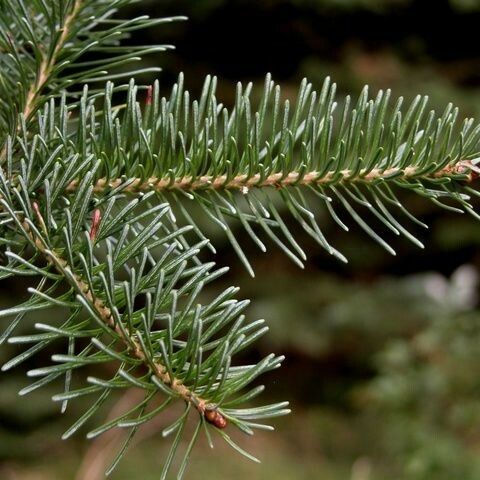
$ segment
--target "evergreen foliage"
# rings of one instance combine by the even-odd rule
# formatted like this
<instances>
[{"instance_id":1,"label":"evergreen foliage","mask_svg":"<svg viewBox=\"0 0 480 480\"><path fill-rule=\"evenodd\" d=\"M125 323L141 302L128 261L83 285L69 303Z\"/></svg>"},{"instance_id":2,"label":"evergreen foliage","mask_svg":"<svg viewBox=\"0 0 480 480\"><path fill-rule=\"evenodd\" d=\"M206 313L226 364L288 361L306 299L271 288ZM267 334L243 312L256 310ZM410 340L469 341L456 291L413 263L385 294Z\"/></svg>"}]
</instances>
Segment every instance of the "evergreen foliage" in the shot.
<instances>
[{"instance_id":1,"label":"evergreen foliage","mask_svg":"<svg viewBox=\"0 0 480 480\"><path fill-rule=\"evenodd\" d=\"M203 431L211 444L213 430L243 455L256 459L236 445L227 432L232 424L248 434L273 427L257 422L288 413L287 402L251 408L248 403L264 389L254 383L258 376L280 366L283 358L272 354L252 365L235 364L235 356L268 331L262 320L248 321L243 313L249 302L235 299L239 290L232 286L202 305L199 300L204 286L226 272L204 258L216 250L196 220L200 213L225 233L246 269L253 275L253 269L230 223L236 220L259 249L266 251L266 238L301 267L307 258L287 217L293 218L320 246L342 261L348 260L324 237L317 210L321 204L341 229L348 231L345 215L393 255L386 233L402 236L423 248L421 241L403 225L402 217L415 225L426 226L404 207L397 192L406 190L451 211L478 216L470 200L479 194L471 185L478 173L480 126L470 119L458 122L458 111L450 104L441 115L428 110L426 98L418 97L407 108L388 91L370 97L366 88L355 101L335 99L335 85L327 79L318 94L307 81L302 82L294 106L281 98L280 88L267 76L259 105L251 100L252 85L237 85L235 105L229 109L216 99L216 78L207 77L199 100L192 100L181 75L170 93L162 97L158 82L151 86L121 81L155 69L131 67L144 55L164 50L169 46L131 46L120 43L136 30L183 18L117 20L116 11L134 0L33 0L29 2L6 0L0 3L0 239L2 246L1 278L31 277L30 297L23 303L0 312L0 317L10 319L0 341L26 345L23 352L3 365L4 371L17 366L53 343L57 350L50 365L27 371L34 381L19 393L24 394L63 378L64 390L54 397L64 412L71 400L90 398L91 405L63 436L67 438L80 430L115 392L135 387L144 391L144 399L129 411L86 433L90 439L116 426L131 431L108 473L117 465L139 426L181 402L186 407L162 434L173 438L161 478L167 477L189 418L197 414L192 438L180 461L178 479L183 476L194 441ZM62 308L64 318L36 324L34 333L15 336L15 327L39 309ZM105 364L113 365L110 378L100 378L90 373Z\"/></svg>"}]
</instances>

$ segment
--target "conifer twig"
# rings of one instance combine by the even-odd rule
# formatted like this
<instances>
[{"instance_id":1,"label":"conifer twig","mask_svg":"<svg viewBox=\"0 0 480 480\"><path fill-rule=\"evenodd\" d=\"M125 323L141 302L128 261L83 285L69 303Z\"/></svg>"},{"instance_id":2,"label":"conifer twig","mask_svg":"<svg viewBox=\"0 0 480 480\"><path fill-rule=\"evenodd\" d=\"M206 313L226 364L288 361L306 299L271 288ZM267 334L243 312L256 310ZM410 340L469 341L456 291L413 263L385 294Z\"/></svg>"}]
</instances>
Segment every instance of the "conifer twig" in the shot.
<instances>
[{"instance_id":1,"label":"conifer twig","mask_svg":"<svg viewBox=\"0 0 480 480\"><path fill-rule=\"evenodd\" d=\"M89 284L77 274L73 272L71 266L57 252L50 250L43 240L36 236L27 222L23 222L23 226L38 250L49 264L53 265L59 273L63 275L65 279L88 303L93 309L101 320L118 336L128 349L130 355L140 361L147 367L151 369L154 375L186 402L192 404L200 414L205 416L206 421L213 424L219 428L225 428L227 424L225 417L211 404L207 400L200 397L184 385L180 379L172 377L165 366L157 360L149 359L140 342L135 338L135 334L128 335L116 322L110 309L105 304L90 288ZM33 201L33 207L41 228L45 230L45 223L39 210L38 204ZM70 274L65 275L66 271Z\"/></svg>"}]
</instances>

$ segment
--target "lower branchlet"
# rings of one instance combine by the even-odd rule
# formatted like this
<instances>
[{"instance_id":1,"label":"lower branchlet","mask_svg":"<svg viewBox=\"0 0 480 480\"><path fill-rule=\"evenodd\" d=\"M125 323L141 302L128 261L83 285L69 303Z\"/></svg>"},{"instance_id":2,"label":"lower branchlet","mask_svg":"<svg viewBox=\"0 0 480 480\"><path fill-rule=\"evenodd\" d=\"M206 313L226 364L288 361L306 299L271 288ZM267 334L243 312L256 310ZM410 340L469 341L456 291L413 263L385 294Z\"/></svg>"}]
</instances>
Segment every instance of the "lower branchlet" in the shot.
<instances>
[{"instance_id":1,"label":"lower branchlet","mask_svg":"<svg viewBox=\"0 0 480 480\"><path fill-rule=\"evenodd\" d=\"M220 429L225 428L228 423L223 414L218 411L218 407L197 396L185 386L181 380L171 377L166 367L158 361L151 361L143 350L140 343L134 338L135 334L129 335L117 324L110 309L105 305L103 301L94 295L89 286L79 275L72 272L68 262L55 253L49 250L42 240L36 237L26 221L23 224L30 237L49 264L53 265L61 274L64 269L69 269L76 288L92 306L106 325L113 330L123 341L131 355L140 360L151 369L156 377L171 389L186 402L192 404L200 414L204 416L207 422ZM100 210L94 211L90 233L91 240L95 238L101 217ZM33 209L42 230L46 231L45 223L37 202L32 202Z\"/></svg>"}]
</instances>

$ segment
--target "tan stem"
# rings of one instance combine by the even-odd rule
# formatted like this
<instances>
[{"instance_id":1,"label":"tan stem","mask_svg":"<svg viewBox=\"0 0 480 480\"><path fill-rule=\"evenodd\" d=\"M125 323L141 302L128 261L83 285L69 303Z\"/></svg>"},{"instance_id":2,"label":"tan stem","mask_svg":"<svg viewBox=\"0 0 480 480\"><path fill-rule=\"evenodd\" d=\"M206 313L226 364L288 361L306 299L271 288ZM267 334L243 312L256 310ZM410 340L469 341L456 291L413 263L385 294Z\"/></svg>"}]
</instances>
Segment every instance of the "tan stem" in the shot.
<instances>
[{"instance_id":1,"label":"tan stem","mask_svg":"<svg viewBox=\"0 0 480 480\"><path fill-rule=\"evenodd\" d=\"M122 192L133 193L153 190L157 191L178 190L190 191L208 189L216 189L239 190L245 193L251 188L271 187L280 188L296 185L326 185L333 181L337 181L338 172L329 172L322 174L316 171L302 174L296 172L286 173L275 173L266 177L256 174L252 176L240 175L230 178L225 175L216 176L184 177L170 179L155 177L144 179L136 178L129 182ZM408 167L404 169L395 167L387 169L373 169L369 171L362 170L355 172L344 170L340 172L341 182L371 182L392 177L407 179L417 177L420 171L419 167ZM432 173L429 177L435 179L443 177L462 174L467 176L466 180L470 182L473 178L470 161L465 160ZM94 186L94 193L101 193L106 190L119 187L126 180L119 178L113 179L98 179ZM74 180L65 188L69 193L77 190L80 180Z\"/></svg>"}]
</instances>

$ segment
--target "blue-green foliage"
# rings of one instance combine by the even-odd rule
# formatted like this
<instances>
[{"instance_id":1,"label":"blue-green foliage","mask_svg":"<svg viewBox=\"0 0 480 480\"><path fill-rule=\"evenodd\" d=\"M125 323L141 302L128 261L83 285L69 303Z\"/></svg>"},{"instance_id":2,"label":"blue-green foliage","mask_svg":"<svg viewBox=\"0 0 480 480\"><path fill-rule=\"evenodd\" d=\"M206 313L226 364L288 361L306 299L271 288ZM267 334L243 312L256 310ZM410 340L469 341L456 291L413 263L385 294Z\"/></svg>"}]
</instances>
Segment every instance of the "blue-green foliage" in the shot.
<instances>
[{"instance_id":1,"label":"blue-green foliage","mask_svg":"<svg viewBox=\"0 0 480 480\"><path fill-rule=\"evenodd\" d=\"M113 14L133 0L93 1L34 0L30 2L8 0L0 4L0 240L3 258L0 275L4 279L25 275L32 280L28 300L0 313L11 319L0 341L25 345L24 351L4 364L3 370L10 370L51 345L57 349L50 364L27 371L36 380L21 391L21 395L63 378L63 391L53 397L66 409L70 400L92 398L91 405L63 437L76 433L102 406L111 394L132 388L142 389L145 397L129 411L88 432L89 439L117 426L131 430L109 473L122 457L137 428L181 401L186 408L163 434L173 437L161 478L168 475L191 412L198 422L179 468L178 479L183 476L192 447L203 428L208 440L212 429L242 454L255 460L226 434L227 423L250 435L255 428L272 429L257 421L288 413L287 402L252 408L247 404L264 389L255 383L258 376L280 366L283 357L271 354L252 365L235 364L235 356L268 331L262 320L248 322L243 312L249 302L236 300L237 288L228 288L213 299L202 299L202 289L225 271L206 259L205 246L215 253L207 231L198 226L198 212L224 231L248 271L254 272L229 222L236 219L259 248L265 251L264 234L301 267L307 257L286 217L285 210L315 241L340 260L347 260L324 236L317 211L320 204L343 230L349 230L342 217L346 214L377 242L394 254L384 237L384 229L423 245L396 217L422 225L400 202L395 192L403 188L455 212L475 213L469 198L478 193L468 184L477 173L480 127L470 120L457 124L458 111L449 105L441 115L427 111L427 99L419 97L405 109L401 99L391 102L389 90L370 98L366 88L355 101L335 99L335 86L327 79L318 94L307 81L302 82L294 108L268 76L257 108L251 100L251 85L237 87L235 105L228 110L216 97L216 79L208 77L199 100L193 100L184 88L182 75L170 94L162 97L157 82L152 87L121 83L121 79L157 69L130 69L140 56L164 50L166 46L124 46L119 43L136 30L170 22L175 18L118 20ZM17 325L40 309L56 309L49 323L36 323L31 333L15 336ZM107 364L113 372L105 378L90 372Z\"/></svg>"}]
</instances>

